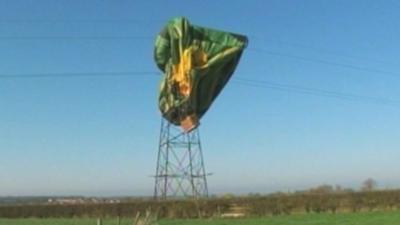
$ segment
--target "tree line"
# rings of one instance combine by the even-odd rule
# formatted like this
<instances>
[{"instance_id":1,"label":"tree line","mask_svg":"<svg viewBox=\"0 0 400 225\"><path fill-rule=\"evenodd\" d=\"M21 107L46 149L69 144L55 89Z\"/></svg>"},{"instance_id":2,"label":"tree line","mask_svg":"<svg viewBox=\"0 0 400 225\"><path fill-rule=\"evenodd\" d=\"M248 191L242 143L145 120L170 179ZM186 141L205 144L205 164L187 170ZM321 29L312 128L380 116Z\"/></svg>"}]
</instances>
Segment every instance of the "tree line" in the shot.
<instances>
[{"instance_id":1,"label":"tree line","mask_svg":"<svg viewBox=\"0 0 400 225\"><path fill-rule=\"evenodd\" d=\"M196 200L168 200L164 201L146 200L132 200L128 202L114 203L59 204L61 205L49 204L17 205L0 207L0 217L7 218L21 218L36 217L40 218L53 217L61 217L65 218L78 217L133 217L139 212L144 212L150 208L157 213L159 218L192 218L221 216L225 213L229 213L233 205L241 208L245 216L268 216L297 213L326 213L349 212L384 210L394 210L400 208L400 190L364 190L359 192L334 189L328 186L322 186L305 192L287 193L277 193L263 196L256 194L244 197L230 196Z\"/></svg>"}]
</instances>

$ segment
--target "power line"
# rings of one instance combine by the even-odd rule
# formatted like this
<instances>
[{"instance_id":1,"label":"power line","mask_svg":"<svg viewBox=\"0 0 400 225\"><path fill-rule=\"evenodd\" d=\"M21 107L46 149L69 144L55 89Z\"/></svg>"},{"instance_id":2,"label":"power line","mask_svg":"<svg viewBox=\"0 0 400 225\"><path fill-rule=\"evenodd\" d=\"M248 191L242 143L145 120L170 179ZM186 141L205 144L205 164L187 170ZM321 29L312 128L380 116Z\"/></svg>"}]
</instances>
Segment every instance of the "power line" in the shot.
<instances>
[{"instance_id":1,"label":"power line","mask_svg":"<svg viewBox=\"0 0 400 225\"><path fill-rule=\"evenodd\" d=\"M150 71L134 71L130 72L98 72L76 73L48 73L26 74L0 74L0 79L25 79L46 78L59 78L63 77L64 78L85 77L104 77L125 76L142 76L157 75L161 74L156 72Z\"/></svg>"},{"instance_id":2,"label":"power line","mask_svg":"<svg viewBox=\"0 0 400 225\"><path fill-rule=\"evenodd\" d=\"M0 23L141 23L145 24L153 22L166 22L162 20L151 20L145 19L147 20L133 19L0 19Z\"/></svg>"},{"instance_id":3,"label":"power line","mask_svg":"<svg viewBox=\"0 0 400 225\"><path fill-rule=\"evenodd\" d=\"M321 48L308 45L300 43L296 43L268 38L256 36L249 36L252 38L266 41L267 42L271 42L286 46L293 47L301 48L324 54L343 57L352 59L361 60L365 60L382 64L399 65L398 63L391 62L374 58L364 57L354 55L345 53L341 53L336 51L325 48Z\"/></svg>"},{"instance_id":4,"label":"power line","mask_svg":"<svg viewBox=\"0 0 400 225\"><path fill-rule=\"evenodd\" d=\"M324 60L313 58L294 55L277 52L259 48L249 48L250 51L262 53L274 56L292 58L297 60L316 63L328 65L350 69L373 73L377 73L387 75L398 77L400 76L400 73L399 73L371 68L359 66L351 64L340 63ZM152 36L0 36L0 40L17 40L15 41L22 40L124 40L122 39L130 40L128 39L137 40L152 40L156 38Z\"/></svg>"},{"instance_id":5,"label":"power line","mask_svg":"<svg viewBox=\"0 0 400 225\"><path fill-rule=\"evenodd\" d=\"M399 73L359 66L351 64L340 63L324 60L276 52L259 48L249 48L250 51L260 52L266 54L283 57L293 58L298 60L323 64L368 72L384 74L394 76L400 76ZM153 36L0 36L0 40L76 40L114 40L121 39L152 40L156 38ZM9 19L5 20L0 20L0 23L124 23L122 22L131 23L165 22L160 20L151 20L129 19L91 19L77 19L73 20L57 19L53 20L43 19ZM323 50L301 44L282 41L278 41L257 36L251 36L252 38L265 40L292 46L310 49L317 51L324 52L328 54L366 60L367 58L346 55L335 53L331 51ZM386 62L381 60L373 60L380 62Z\"/></svg>"},{"instance_id":6,"label":"power line","mask_svg":"<svg viewBox=\"0 0 400 225\"><path fill-rule=\"evenodd\" d=\"M0 24L3 23L137 23L142 24L155 23L166 23L162 20L151 20L129 19L76 19L72 20L58 19L51 20L47 19L8 19L6 20L0 20ZM394 65L399 65L395 63L382 60L374 59L366 57L355 56L355 55L339 53L328 49L319 48L300 43L296 43L285 41L268 38L258 36L250 35L249 37L253 39L266 40L264 41L278 43L279 45L283 45L302 48L326 54L356 59L367 60L376 62L381 63L386 63ZM131 37L116 37L116 39L127 39ZM101 37L97 38L92 38L88 37L88 38L83 37L83 39L101 39ZM30 39L36 39L35 37ZM17 39L22 39L21 37Z\"/></svg>"},{"instance_id":7,"label":"power line","mask_svg":"<svg viewBox=\"0 0 400 225\"><path fill-rule=\"evenodd\" d=\"M400 106L400 101L385 98L369 96L366 96L349 93L340 92L322 89L312 88L295 85L284 84L260 80L247 79L239 77L236 77L234 80L237 84L254 87L264 88L287 92L304 94L317 96L324 97L329 97L336 98L344 100L353 101L358 101L371 103L376 104L393 105Z\"/></svg>"},{"instance_id":8,"label":"power line","mask_svg":"<svg viewBox=\"0 0 400 225\"><path fill-rule=\"evenodd\" d=\"M284 57L288 58L292 58L297 60L310 62L328 65L340 67L349 69L362 71L367 72L375 73L393 76L396 77L400 77L400 73L398 73L387 71L371 68L342 63L333 62L325 60L318 59L300 56L288 54L277 52L267 50L258 48L249 48L250 51L262 53L274 56Z\"/></svg>"},{"instance_id":9,"label":"power line","mask_svg":"<svg viewBox=\"0 0 400 225\"><path fill-rule=\"evenodd\" d=\"M231 80L237 84L252 87L264 88L293 93L297 93L323 97L337 98L342 100L366 102L368 103L400 106L400 101L398 101L386 98L367 96L321 89L300 86L296 85L284 84L261 80L250 79L239 77L235 77ZM49 73L27 74L0 74L0 79L27 79L50 78L65 78L88 77L127 77L137 76L142 77L155 77L160 75L160 72L150 71L133 71L129 72L100 72L78 73Z\"/></svg>"},{"instance_id":10,"label":"power line","mask_svg":"<svg viewBox=\"0 0 400 225\"><path fill-rule=\"evenodd\" d=\"M398 77L400 76L400 73L399 73L371 68L359 66L351 64L340 63L324 60L306 57L288 54L277 52L259 48L249 48L250 51L262 53L274 56L292 58L297 60L310 62L328 65L367 72L376 73ZM0 40L61 40L124 40L122 39L130 40L128 39L137 40L152 40L156 37L148 36L0 36Z\"/></svg>"},{"instance_id":11,"label":"power line","mask_svg":"<svg viewBox=\"0 0 400 225\"><path fill-rule=\"evenodd\" d=\"M72 19L74 20L58 19L7 19L5 20L0 20L0 23L140 23L144 24L153 23L165 23L165 20L151 20L129 19ZM296 43L268 38L258 36L250 35L249 37L253 39L266 40L264 41L279 43L277 44L307 49L326 54L356 59L367 60L376 62L381 63L388 63L394 65L399 65L392 62L365 57L355 56L355 55L339 53L331 50L323 49L299 43ZM104 39L129 39L132 37L111 37L109 38L105 37ZM82 37L81 39L103 39L102 37ZM38 39L41 37L28 37L26 38L18 37L15 39ZM59 38L55 37L46 37L46 39L69 39L63 37ZM13 39L13 37L5 37L2 39ZM74 37L73 39L79 39ZM146 37L149 38L154 38L152 37Z\"/></svg>"},{"instance_id":12,"label":"power line","mask_svg":"<svg viewBox=\"0 0 400 225\"><path fill-rule=\"evenodd\" d=\"M0 36L0 40L59 40L63 39L68 40L109 40L122 39L151 40L155 39L155 35L154 37L150 36Z\"/></svg>"}]
</instances>

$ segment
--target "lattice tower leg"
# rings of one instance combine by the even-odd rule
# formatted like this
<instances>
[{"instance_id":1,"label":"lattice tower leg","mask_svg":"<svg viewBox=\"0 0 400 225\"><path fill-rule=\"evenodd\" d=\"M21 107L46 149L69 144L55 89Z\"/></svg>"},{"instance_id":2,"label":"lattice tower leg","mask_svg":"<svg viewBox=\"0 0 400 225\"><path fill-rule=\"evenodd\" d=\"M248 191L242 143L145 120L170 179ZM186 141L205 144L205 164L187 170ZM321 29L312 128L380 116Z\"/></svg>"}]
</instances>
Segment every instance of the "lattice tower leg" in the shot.
<instances>
[{"instance_id":1,"label":"lattice tower leg","mask_svg":"<svg viewBox=\"0 0 400 225\"><path fill-rule=\"evenodd\" d=\"M197 128L188 133L182 132L179 127L177 127L167 121L162 120L160 132L159 148L158 155L155 180L154 198L160 199L188 197L199 198L208 197L207 176L204 165L203 156L199 133L199 129Z\"/></svg>"}]
</instances>

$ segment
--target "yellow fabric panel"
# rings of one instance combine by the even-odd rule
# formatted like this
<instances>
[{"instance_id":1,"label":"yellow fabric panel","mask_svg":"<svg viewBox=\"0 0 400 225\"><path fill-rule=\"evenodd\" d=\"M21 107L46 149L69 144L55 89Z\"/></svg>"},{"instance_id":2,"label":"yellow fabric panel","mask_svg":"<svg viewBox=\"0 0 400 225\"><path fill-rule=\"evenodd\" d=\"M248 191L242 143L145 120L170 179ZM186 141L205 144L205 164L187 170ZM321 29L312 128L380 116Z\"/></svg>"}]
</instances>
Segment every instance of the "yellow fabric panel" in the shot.
<instances>
[{"instance_id":1,"label":"yellow fabric panel","mask_svg":"<svg viewBox=\"0 0 400 225\"><path fill-rule=\"evenodd\" d=\"M203 50L193 47L189 47L181 52L180 59L179 63L172 66L172 74L171 78L173 82L177 84L179 89L179 93L184 96L189 96L191 90L190 79L190 70L193 68L198 68L204 66L207 62L207 56Z\"/></svg>"}]
</instances>

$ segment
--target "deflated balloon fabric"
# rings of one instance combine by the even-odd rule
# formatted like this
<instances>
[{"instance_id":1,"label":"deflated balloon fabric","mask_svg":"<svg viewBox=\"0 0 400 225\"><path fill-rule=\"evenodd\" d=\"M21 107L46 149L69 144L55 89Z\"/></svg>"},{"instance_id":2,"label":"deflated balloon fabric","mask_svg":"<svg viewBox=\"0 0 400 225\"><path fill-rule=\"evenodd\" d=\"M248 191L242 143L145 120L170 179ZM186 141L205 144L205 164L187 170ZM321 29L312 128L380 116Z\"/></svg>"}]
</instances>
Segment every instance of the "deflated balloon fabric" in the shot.
<instances>
[{"instance_id":1,"label":"deflated balloon fabric","mask_svg":"<svg viewBox=\"0 0 400 225\"><path fill-rule=\"evenodd\" d=\"M191 23L185 18L180 17L170 20L158 35L155 42L154 56L156 64L163 73L159 93L159 108L164 118L175 125L181 126L184 131L188 132L199 125L199 120L207 111L215 99L229 80L239 62L242 53L248 42L247 37L240 35L189 24Z\"/></svg>"}]
</instances>

